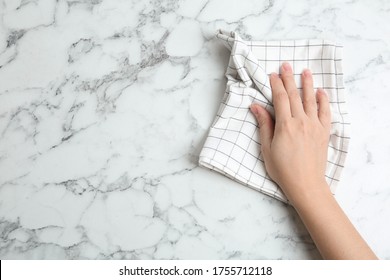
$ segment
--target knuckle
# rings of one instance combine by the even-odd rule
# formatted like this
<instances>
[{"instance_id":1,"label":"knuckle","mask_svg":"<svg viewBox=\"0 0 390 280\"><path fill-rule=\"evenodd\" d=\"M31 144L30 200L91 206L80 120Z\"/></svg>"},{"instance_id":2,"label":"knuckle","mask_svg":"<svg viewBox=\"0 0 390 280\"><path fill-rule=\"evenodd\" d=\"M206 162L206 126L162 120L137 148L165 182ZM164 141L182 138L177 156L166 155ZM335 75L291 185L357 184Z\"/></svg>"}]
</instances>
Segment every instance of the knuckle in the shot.
<instances>
[{"instance_id":1,"label":"knuckle","mask_svg":"<svg viewBox=\"0 0 390 280\"><path fill-rule=\"evenodd\" d=\"M329 117L330 115L330 111L326 109L325 110L321 110L321 115L324 117Z\"/></svg>"},{"instance_id":2,"label":"knuckle","mask_svg":"<svg viewBox=\"0 0 390 280\"><path fill-rule=\"evenodd\" d=\"M306 95L308 94L304 95L303 96L303 103L311 105L315 105L316 102L314 96L310 95Z\"/></svg>"},{"instance_id":3,"label":"knuckle","mask_svg":"<svg viewBox=\"0 0 390 280\"><path fill-rule=\"evenodd\" d=\"M306 101L304 99L303 104L305 109L311 109L313 110L317 108L317 106L316 102L310 101L312 100Z\"/></svg>"},{"instance_id":4,"label":"knuckle","mask_svg":"<svg viewBox=\"0 0 390 280\"><path fill-rule=\"evenodd\" d=\"M329 121L331 117L330 110L326 109L320 109L319 114L319 116L320 118L329 119Z\"/></svg>"},{"instance_id":5,"label":"knuckle","mask_svg":"<svg viewBox=\"0 0 390 280\"><path fill-rule=\"evenodd\" d=\"M299 119L298 124L299 129L304 132L307 132L308 130L308 126L307 122L302 119Z\"/></svg>"},{"instance_id":6,"label":"knuckle","mask_svg":"<svg viewBox=\"0 0 390 280\"><path fill-rule=\"evenodd\" d=\"M292 129L291 125L291 121L289 120L281 120L280 122L279 120L278 127L280 131L283 131L290 132Z\"/></svg>"},{"instance_id":7,"label":"knuckle","mask_svg":"<svg viewBox=\"0 0 390 280\"><path fill-rule=\"evenodd\" d=\"M295 98L296 99L300 98L300 95L298 90L296 89L292 89L294 90L290 90L289 95L291 98Z\"/></svg>"},{"instance_id":8,"label":"knuckle","mask_svg":"<svg viewBox=\"0 0 390 280\"><path fill-rule=\"evenodd\" d=\"M274 92L273 97L274 98L276 102L281 102L286 101L288 97L287 96L285 92L281 90L279 90Z\"/></svg>"},{"instance_id":9,"label":"knuckle","mask_svg":"<svg viewBox=\"0 0 390 280\"><path fill-rule=\"evenodd\" d=\"M263 129L262 129L267 123L267 121L267 120L263 118L265 117L261 118L260 120L258 120L260 128L260 132L262 132Z\"/></svg>"}]
</instances>

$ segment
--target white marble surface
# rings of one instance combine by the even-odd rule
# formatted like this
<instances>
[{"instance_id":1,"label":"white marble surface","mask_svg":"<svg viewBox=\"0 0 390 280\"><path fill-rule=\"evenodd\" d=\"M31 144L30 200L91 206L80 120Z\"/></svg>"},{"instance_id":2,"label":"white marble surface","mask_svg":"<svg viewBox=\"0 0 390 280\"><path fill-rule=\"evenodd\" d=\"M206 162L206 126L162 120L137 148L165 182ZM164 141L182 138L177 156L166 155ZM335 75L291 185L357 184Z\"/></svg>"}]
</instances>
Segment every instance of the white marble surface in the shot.
<instances>
[{"instance_id":1,"label":"white marble surface","mask_svg":"<svg viewBox=\"0 0 390 280\"><path fill-rule=\"evenodd\" d=\"M246 39L281 39L322 38L335 40L344 45L344 71L353 130L348 161L336 197L353 222L380 258L390 259L390 113L390 1L314 1L204 0L200 1L26 0L0 0L0 258L5 259L104 259L108 258L145 259L309 259L320 257L305 228L292 208L215 173L197 166L198 155L223 93L225 84L224 72L228 61L228 51L212 37L217 28L237 31Z\"/></svg>"}]
</instances>

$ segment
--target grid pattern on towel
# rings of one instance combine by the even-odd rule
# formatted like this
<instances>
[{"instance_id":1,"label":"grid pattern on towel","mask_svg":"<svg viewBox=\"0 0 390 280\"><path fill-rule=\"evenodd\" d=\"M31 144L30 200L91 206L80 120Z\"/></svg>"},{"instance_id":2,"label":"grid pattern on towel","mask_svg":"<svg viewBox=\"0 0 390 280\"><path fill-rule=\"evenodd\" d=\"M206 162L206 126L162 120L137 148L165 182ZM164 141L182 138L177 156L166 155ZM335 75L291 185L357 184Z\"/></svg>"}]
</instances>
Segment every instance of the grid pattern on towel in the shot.
<instances>
[{"instance_id":1,"label":"grid pattern on towel","mask_svg":"<svg viewBox=\"0 0 390 280\"><path fill-rule=\"evenodd\" d=\"M272 93L269 81L269 73L274 72L279 72L280 65L287 60L292 66L297 86L301 93L301 72L307 68L312 71L314 88L323 88L329 95L332 117L331 134L328 147L328 159L325 177L333 193L334 193L342 171L346 157L349 141L349 124L344 91L342 65L342 47L329 41L316 39L308 40L268 41L244 41L234 32L219 31L217 37L231 50L231 54L228 67L226 72L227 84L226 90L216 117L211 126L203 148L199 157L199 164L219 172L243 184L253 188L284 202L288 202L282 191L266 172L260 149L258 125L254 117L249 111L249 107L253 102L257 102L268 110L274 117L274 111L272 103Z\"/></svg>"}]
</instances>

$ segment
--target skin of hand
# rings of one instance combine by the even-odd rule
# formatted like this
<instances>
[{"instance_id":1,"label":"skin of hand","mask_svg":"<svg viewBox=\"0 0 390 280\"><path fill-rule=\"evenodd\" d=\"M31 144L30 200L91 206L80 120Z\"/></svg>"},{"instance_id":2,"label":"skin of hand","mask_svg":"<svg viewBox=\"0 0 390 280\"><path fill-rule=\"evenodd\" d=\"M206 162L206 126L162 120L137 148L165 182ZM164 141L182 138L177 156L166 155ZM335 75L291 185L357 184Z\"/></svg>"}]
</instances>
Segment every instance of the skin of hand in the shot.
<instances>
[{"instance_id":1,"label":"skin of hand","mask_svg":"<svg viewBox=\"0 0 390 280\"><path fill-rule=\"evenodd\" d=\"M275 113L275 122L267 110L257 104L252 104L250 108L259 123L261 150L264 160L266 169L270 177L280 186L292 205L296 209L322 256L326 259L377 259L375 255L351 223L332 195L325 179L325 173L327 158L327 153L331 122L331 116L328 95L321 88L314 92L312 75L309 70L304 70L302 74L302 99L296 86L292 69L288 63L283 63L281 69L281 79L277 73L272 73L270 77Z\"/></svg>"},{"instance_id":2,"label":"skin of hand","mask_svg":"<svg viewBox=\"0 0 390 280\"><path fill-rule=\"evenodd\" d=\"M267 171L270 176L283 190L287 197L293 205L298 198L296 196L303 192L303 187L307 184L318 187L318 182L324 179L331 120L328 98L325 92L321 89L317 90L317 96L314 92L312 76L310 70L305 70L302 75L303 104L294 80L292 69L288 63L284 63L281 70L282 80L276 73L272 73L270 77L275 113L275 123L270 115L263 107L255 105L251 106L251 110L259 121L261 149Z\"/></svg>"}]
</instances>

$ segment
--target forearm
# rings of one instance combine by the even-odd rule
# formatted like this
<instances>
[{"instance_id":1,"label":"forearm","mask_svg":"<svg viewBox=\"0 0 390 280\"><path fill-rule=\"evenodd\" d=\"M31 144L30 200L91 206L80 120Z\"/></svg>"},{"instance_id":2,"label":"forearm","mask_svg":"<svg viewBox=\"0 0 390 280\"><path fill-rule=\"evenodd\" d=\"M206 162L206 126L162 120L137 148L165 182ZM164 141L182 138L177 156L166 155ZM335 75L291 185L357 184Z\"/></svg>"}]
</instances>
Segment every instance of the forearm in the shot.
<instances>
[{"instance_id":1,"label":"forearm","mask_svg":"<svg viewBox=\"0 0 390 280\"><path fill-rule=\"evenodd\" d=\"M354 227L336 201L330 191L325 181L319 184L324 184L321 188L316 188L316 193L307 193L302 195L293 202L294 206L308 230L312 238L324 259L378 259Z\"/></svg>"}]
</instances>

